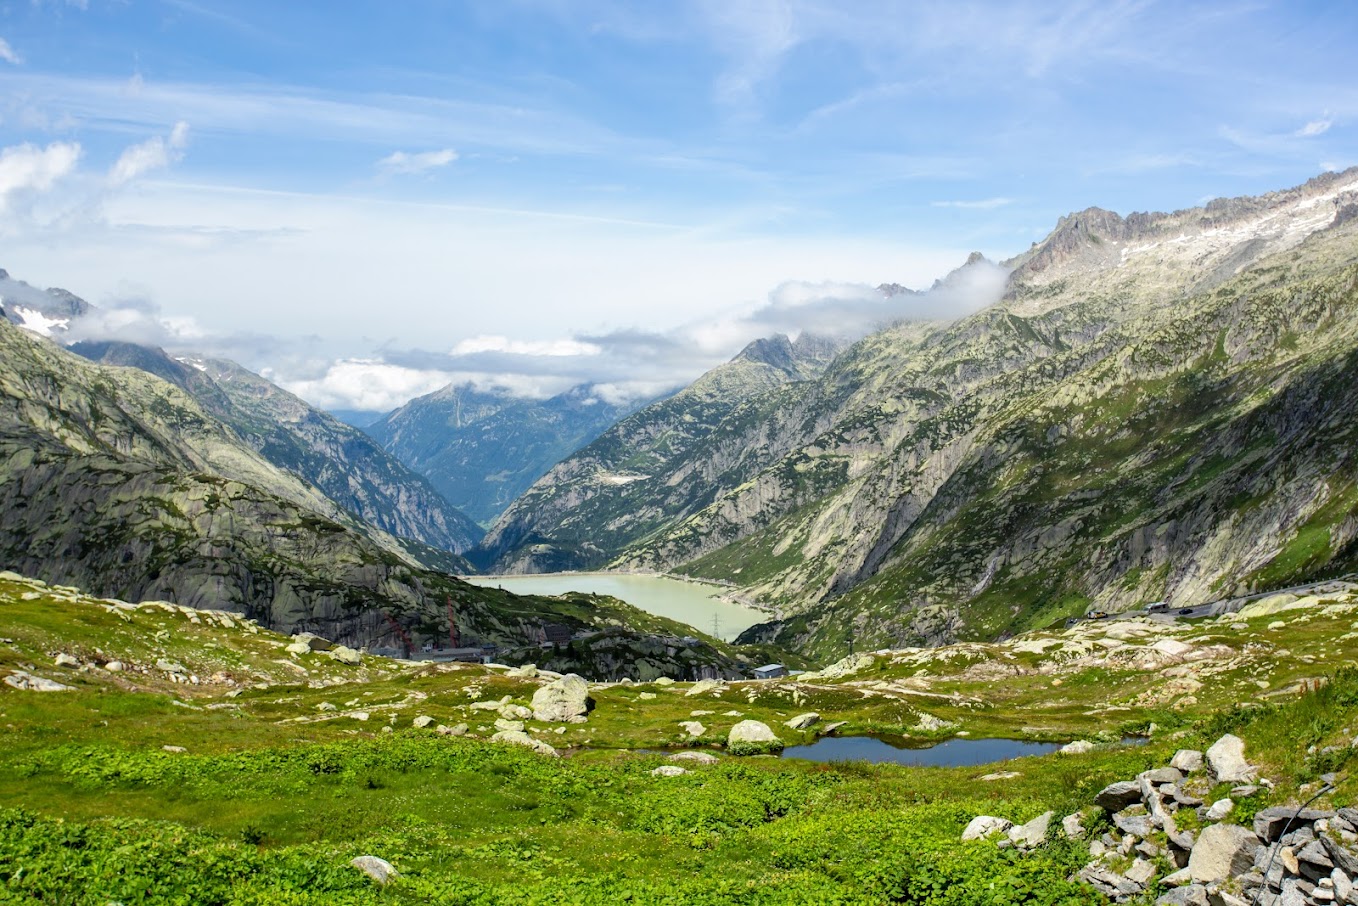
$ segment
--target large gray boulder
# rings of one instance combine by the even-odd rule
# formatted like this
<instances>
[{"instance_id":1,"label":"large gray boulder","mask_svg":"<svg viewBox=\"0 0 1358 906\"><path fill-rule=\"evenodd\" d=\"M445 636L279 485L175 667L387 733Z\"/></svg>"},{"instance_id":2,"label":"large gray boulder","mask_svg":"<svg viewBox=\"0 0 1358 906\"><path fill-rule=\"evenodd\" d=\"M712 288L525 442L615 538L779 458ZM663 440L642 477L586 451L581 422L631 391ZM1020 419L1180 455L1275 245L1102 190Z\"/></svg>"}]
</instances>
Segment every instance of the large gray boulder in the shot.
<instances>
[{"instance_id":1,"label":"large gray boulder","mask_svg":"<svg viewBox=\"0 0 1358 906\"><path fill-rule=\"evenodd\" d=\"M784 746L782 742L767 725L759 721L746 719L739 722L728 732L727 749L732 755L745 755L764 754L781 751Z\"/></svg>"},{"instance_id":2,"label":"large gray boulder","mask_svg":"<svg viewBox=\"0 0 1358 906\"><path fill-rule=\"evenodd\" d=\"M808 728L820 721L820 714L813 712L808 712L796 716L785 722L785 726L795 730L803 730Z\"/></svg>"},{"instance_id":3,"label":"large gray boulder","mask_svg":"<svg viewBox=\"0 0 1358 906\"><path fill-rule=\"evenodd\" d=\"M1097 794L1095 798L1095 804L1109 812L1117 812L1141 800L1141 785L1136 781L1120 781L1109 785Z\"/></svg>"},{"instance_id":4,"label":"large gray boulder","mask_svg":"<svg viewBox=\"0 0 1358 906\"><path fill-rule=\"evenodd\" d=\"M1244 873L1253 867L1256 849L1260 844L1259 838L1249 829L1235 825L1215 824L1203 830L1189 858L1188 870L1193 881L1201 883L1219 882Z\"/></svg>"},{"instance_id":5,"label":"large gray boulder","mask_svg":"<svg viewBox=\"0 0 1358 906\"><path fill-rule=\"evenodd\" d=\"M567 674L560 678L539 688L534 694L532 700L533 715L536 720L552 722L568 722L577 717L586 716L591 704L586 681L578 675Z\"/></svg>"},{"instance_id":6,"label":"large gray boulder","mask_svg":"<svg viewBox=\"0 0 1358 906\"><path fill-rule=\"evenodd\" d=\"M1024 849L1031 849L1041 844L1045 840L1054 812L1048 811L1031 820L1023 825L1009 829L1007 833L1010 840L1017 846Z\"/></svg>"},{"instance_id":7,"label":"large gray boulder","mask_svg":"<svg viewBox=\"0 0 1358 906\"><path fill-rule=\"evenodd\" d=\"M1285 806L1276 806L1264 809L1256 813L1253 824L1255 833L1267 844L1282 838L1285 827L1293 831L1303 828L1312 828L1318 820L1334 817L1334 812L1311 809L1301 809Z\"/></svg>"},{"instance_id":8,"label":"large gray boulder","mask_svg":"<svg viewBox=\"0 0 1358 906\"><path fill-rule=\"evenodd\" d=\"M993 816L977 816L971 820L962 833L961 840L968 841L986 838L996 834L1006 832L1013 827L1013 823L1006 819Z\"/></svg>"},{"instance_id":9,"label":"large gray boulder","mask_svg":"<svg viewBox=\"0 0 1358 906\"><path fill-rule=\"evenodd\" d=\"M539 754L556 757L558 753L553 747L537 739L522 731L507 730L495 733L491 738L491 742L499 742L526 747L531 749Z\"/></svg>"},{"instance_id":10,"label":"large gray boulder","mask_svg":"<svg viewBox=\"0 0 1358 906\"><path fill-rule=\"evenodd\" d=\"M392 879L398 876L398 873L390 863L383 859L368 854L354 858L349 864L353 867L357 868L380 885L384 886Z\"/></svg>"},{"instance_id":11,"label":"large gray boulder","mask_svg":"<svg viewBox=\"0 0 1358 906\"><path fill-rule=\"evenodd\" d=\"M1171 760L1170 765L1186 774L1190 774L1201 769L1204 762L1204 756L1201 751L1185 749L1177 751Z\"/></svg>"},{"instance_id":12,"label":"large gray boulder","mask_svg":"<svg viewBox=\"0 0 1358 906\"><path fill-rule=\"evenodd\" d=\"M1239 737L1229 734L1222 737L1207 750L1206 759L1213 775L1218 782L1246 783L1255 779L1258 771L1244 759L1244 742Z\"/></svg>"},{"instance_id":13,"label":"large gray boulder","mask_svg":"<svg viewBox=\"0 0 1358 906\"><path fill-rule=\"evenodd\" d=\"M16 671L4 678L3 682L7 685L20 690L44 692L50 692L73 691L75 687L67 685L22 671Z\"/></svg>"},{"instance_id":14,"label":"large gray boulder","mask_svg":"<svg viewBox=\"0 0 1358 906\"><path fill-rule=\"evenodd\" d=\"M363 660L360 652L347 646L339 645L327 652L329 657L337 662L350 666L359 666Z\"/></svg>"}]
</instances>

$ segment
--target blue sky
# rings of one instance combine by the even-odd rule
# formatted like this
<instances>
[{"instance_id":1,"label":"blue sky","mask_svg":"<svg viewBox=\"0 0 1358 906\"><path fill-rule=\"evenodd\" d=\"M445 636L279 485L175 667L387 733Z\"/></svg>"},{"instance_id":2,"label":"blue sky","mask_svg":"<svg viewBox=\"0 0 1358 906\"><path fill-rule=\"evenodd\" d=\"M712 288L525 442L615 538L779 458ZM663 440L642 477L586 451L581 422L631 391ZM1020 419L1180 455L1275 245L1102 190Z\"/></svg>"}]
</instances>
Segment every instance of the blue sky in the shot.
<instances>
[{"instance_id":1,"label":"blue sky","mask_svg":"<svg viewBox=\"0 0 1358 906\"><path fill-rule=\"evenodd\" d=\"M1352 2L839 3L791 0L671 3L543 2L225 3L218 0L14 0L0 7L0 265L38 285L63 285L125 316L108 324L171 345L228 353L327 406L383 408L452 378L473 377L543 394L585 377L641 392L700 372L769 324L796 326L786 313L832 310L883 281L925 287L977 249L998 260L1022 251L1065 214L1094 204L1120 211L1184 208L1221 195L1259 194L1357 163L1358 5Z\"/></svg>"}]
</instances>

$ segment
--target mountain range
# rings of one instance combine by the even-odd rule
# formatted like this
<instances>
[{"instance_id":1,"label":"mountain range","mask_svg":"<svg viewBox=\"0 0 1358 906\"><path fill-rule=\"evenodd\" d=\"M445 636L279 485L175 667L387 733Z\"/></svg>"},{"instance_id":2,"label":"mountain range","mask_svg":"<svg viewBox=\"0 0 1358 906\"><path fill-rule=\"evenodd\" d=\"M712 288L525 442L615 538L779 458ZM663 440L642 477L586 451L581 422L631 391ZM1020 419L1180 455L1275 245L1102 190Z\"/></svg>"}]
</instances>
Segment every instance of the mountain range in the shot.
<instances>
[{"instance_id":1,"label":"mountain range","mask_svg":"<svg viewBox=\"0 0 1358 906\"><path fill-rule=\"evenodd\" d=\"M491 526L478 555L503 572L596 567L673 571L725 582L782 611L784 618L750 633L824 656L861 644L934 644L960 638L992 638L1095 610L1114 610L1158 600L1185 605L1358 566L1352 413L1358 401L1358 170L1326 174L1294 189L1170 213L1120 215L1094 208L1064 217L1046 239L1003 265L1010 274L1000 303L953 322L904 322L873 334L797 380L748 359L717 369L677 395L630 416L540 479Z\"/></svg>"}]
</instances>

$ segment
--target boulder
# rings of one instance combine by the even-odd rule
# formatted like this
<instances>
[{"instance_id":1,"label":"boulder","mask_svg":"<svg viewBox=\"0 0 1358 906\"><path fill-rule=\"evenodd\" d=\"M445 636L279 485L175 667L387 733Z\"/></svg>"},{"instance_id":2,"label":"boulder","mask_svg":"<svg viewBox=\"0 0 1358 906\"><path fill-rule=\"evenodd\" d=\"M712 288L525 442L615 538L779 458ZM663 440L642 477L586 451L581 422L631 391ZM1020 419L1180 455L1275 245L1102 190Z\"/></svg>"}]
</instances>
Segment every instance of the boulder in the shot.
<instances>
[{"instance_id":1,"label":"boulder","mask_svg":"<svg viewBox=\"0 0 1358 906\"><path fill-rule=\"evenodd\" d=\"M1135 781L1120 781L1109 785L1097 794L1095 798L1095 804L1109 812L1116 812L1139 801L1141 797L1141 791L1139 783Z\"/></svg>"},{"instance_id":2,"label":"boulder","mask_svg":"<svg viewBox=\"0 0 1358 906\"><path fill-rule=\"evenodd\" d=\"M1124 833L1143 839L1149 837L1153 832L1154 828L1149 815L1125 815L1120 813L1113 816L1113 824Z\"/></svg>"},{"instance_id":3,"label":"boulder","mask_svg":"<svg viewBox=\"0 0 1358 906\"><path fill-rule=\"evenodd\" d=\"M529 708L521 705L513 704L506 704L499 708L498 712L501 717L510 720L524 721L532 718L534 712Z\"/></svg>"},{"instance_id":4,"label":"boulder","mask_svg":"<svg viewBox=\"0 0 1358 906\"><path fill-rule=\"evenodd\" d=\"M440 724L435 727L435 733L441 736L458 737L465 736L469 731L468 725L463 722L452 727Z\"/></svg>"},{"instance_id":5,"label":"boulder","mask_svg":"<svg viewBox=\"0 0 1358 906\"><path fill-rule=\"evenodd\" d=\"M701 737L706 731L705 725L697 721L683 721L678 725L692 737Z\"/></svg>"},{"instance_id":6,"label":"boulder","mask_svg":"<svg viewBox=\"0 0 1358 906\"><path fill-rule=\"evenodd\" d=\"M744 755L765 754L779 751L783 748L783 744L768 726L762 722L748 719L739 722L728 732L727 749L732 755Z\"/></svg>"},{"instance_id":7,"label":"boulder","mask_svg":"<svg viewBox=\"0 0 1358 906\"><path fill-rule=\"evenodd\" d=\"M1183 773L1174 767L1165 767L1143 772L1138 775L1138 780L1147 781L1153 784L1178 783L1183 780Z\"/></svg>"},{"instance_id":8,"label":"boulder","mask_svg":"<svg viewBox=\"0 0 1358 906\"><path fill-rule=\"evenodd\" d=\"M675 684L675 680L669 677L663 677L663 676L654 680L652 684L659 686L670 686Z\"/></svg>"},{"instance_id":9,"label":"boulder","mask_svg":"<svg viewBox=\"0 0 1358 906\"><path fill-rule=\"evenodd\" d=\"M1087 740L1077 740L1063 746L1058 750L1060 754L1083 754L1093 750L1095 748L1095 744Z\"/></svg>"},{"instance_id":10,"label":"boulder","mask_svg":"<svg viewBox=\"0 0 1358 906\"><path fill-rule=\"evenodd\" d=\"M1256 813L1254 821L1254 832L1267 843L1275 842L1283 836L1285 827L1292 832L1302 828L1311 828L1319 820L1333 817L1333 812L1284 806L1277 806L1264 809Z\"/></svg>"},{"instance_id":11,"label":"boulder","mask_svg":"<svg viewBox=\"0 0 1358 906\"><path fill-rule=\"evenodd\" d=\"M1322 833L1319 838L1323 847L1338 871L1346 874L1353 883L1358 884L1358 847L1343 844L1328 833Z\"/></svg>"},{"instance_id":12,"label":"boulder","mask_svg":"<svg viewBox=\"0 0 1358 906\"><path fill-rule=\"evenodd\" d=\"M325 712L333 712L338 710L337 706L330 702L321 702L316 707L318 711Z\"/></svg>"},{"instance_id":13,"label":"boulder","mask_svg":"<svg viewBox=\"0 0 1358 906\"><path fill-rule=\"evenodd\" d=\"M16 671L10 675L5 677L3 683L19 690L45 692L74 691L74 687L28 673L24 671Z\"/></svg>"},{"instance_id":14,"label":"boulder","mask_svg":"<svg viewBox=\"0 0 1358 906\"><path fill-rule=\"evenodd\" d=\"M497 718L494 723L495 730L501 731L522 732L525 728L525 722L509 720L502 718Z\"/></svg>"},{"instance_id":15,"label":"boulder","mask_svg":"<svg viewBox=\"0 0 1358 906\"><path fill-rule=\"evenodd\" d=\"M719 760L716 756L706 752L694 751L683 751L674 753L668 756L669 760L679 761L683 761L707 765L719 763Z\"/></svg>"},{"instance_id":16,"label":"boulder","mask_svg":"<svg viewBox=\"0 0 1358 906\"><path fill-rule=\"evenodd\" d=\"M1143 886L1119 874L1096 862L1088 865L1078 873L1079 879L1109 897L1120 900L1136 896L1144 890Z\"/></svg>"},{"instance_id":17,"label":"boulder","mask_svg":"<svg viewBox=\"0 0 1358 906\"><path fill-rule=\"evenodd\" d=\"M1201 769L1204 762L1204 756L1201 751L1186 749L1182 749L1177 751L1171 760L1170 765L1186 774L1190 774Z\"/></svg>"},{"instance_id":18,"label":"boulder","mask_svg":"<svg viewBox=\"0 0 1358 906\"><path fill-rule=\"evenodd\" d=\"M1062 831L1069 839L1080 839L1084 837L1087 832L1083 824L1082 817L1079 813L1066 816L1062 820Z\"/></svg>"},{"instance_id":19,"label":"boulder","mask_svg":"<svg viewBox=\"0 0 1358 906\"><path fill-rule=\"evenodd\" d=\"M421 729L429 727L434 724L434 718L427 715L419 715L412 722L413 726Z\"/></svg>"},{"instance_id":20,"label":"boulder","mask_svg":"<svg viewBox=\"0 0 1358 906\"><path fill-rule=\"evenodd\" d=\"M1216 824L1203 829L1189 858L1188 870L1193 880L1200 883L1219 882L1244 873L1253 867L1256 849L1260 843L1259 838L1249 829L1235 825Z\"/></svg>"},{"instance_id":21,"label":"boulder","mask_svg":"<svg viewBox=\"0 0 1358 906\"><path fill-rule=\"evenodd\" d=\"M681 776L690 773L685 769L676 765L663 765L657 767L650 771L653 776L670 777Z\"/></svg>"},{"instance_id":22,"label":"boulder","mask_svg":"<svg viewBox=\"0 0 1358 906\"><path fill-rule=\"evenodd\" d=\"M371 878L378 884L384 886L399 874L389 862L380 858L369 855L363 855L353 859L349 864L358 869Z\"/></svg>"},{"instance_id":23,"label":"boulder","mask_svg":"<svg viewBox=\"0 0 1358 906\"><path fill-rule=\"evenodd\" d=\"M298 656L311 653L312 649L305 640L295 640L285 647L285 652L294 656Z\"/></svg>"},{"instance_id":24,"label":"boulder","mask_svg":"<svg viewBox=\"0 0 1358 906\"><path fill-rule=\"evenodd\" d=\"M647 692L642 692L637 695L640 700L653 700L657 698L657 696L655 693Z\"/></svg>"},{"instance_id":25,"label":"boulder","mask_svg":"<svg viewBox=\"0 0 1358 906\"><path fill-rule=\"evenodd\" d=\"M685 692L685 695L690 697L704 694L722 689L724 685L723 681L712 679L706 679L697 682Z\"/></svg>"},{"instance_id":26,"label":"boulder","mask_svg":"<svg viewBox=\"0 0 1358 906\"><path fill-rule=\"evenodd\" d=\"M568 722L573 718L585 716L593 703L588 694L588 685L584 679L574 674L568 674L540 688L534 693L532 700L533 715L536 720L554 722Z\"/></svg>"},{"instance_id":27,"label":"boulder","mask_svg":"<svg viewBox=\"0 0 1358 906\"><path fill-rule=\"evenodd\" d=\"M328 651L333 647L333 643L328 640L309 632L302 632L293 637L293 644L305 644L310 651Z\"/></svg>"},{"instance_id":28,"label":"boulder","mask_svg":"<svg viewBox=\"0 0 1358 906\"><path fill-rule=\"evenodd\" d=\"M1124 873L1125 877L1132 881L1145 887L1149 885L1152 879L1158 874L1158 870L1153 863L1145 859L1137 859Z\"/></svg>"},{"instance_id":29,"label":"boulder","mask_svg":"<svg viewBox=\"0 0 1358 906\"><path fill-rule=\"evenodd\" d=\"M361 654L358 650L342 645L332 649L327 652L328 656L333 660L339 663L349 666L357 666L361 664L362 658Z\"/></svg>"},{"instance_id":30,"label":"boulder","mask_svg":"<svg viewBox=\"0 0 1358 906\"><path fill-rule=\"evenodd\" d=\"M785 726L793 730L803 730L807 729L820 721L820 714L813 712L808 712L794 717L785 722Z\"/></svg>"},{"instance_id":31,"label":"boulder","mask_svg":"<svg viewBox=\"0 0 1358 906\"><path fill-rule=\"evenodd\" d=\"M875 664L875 656L864 653L855 653L819 671L805 673L801 675L800 679L807 681L839 678L852 675Z\"/></svg>"},{"instance_id":32,"label":"boulder","mask_svg":"<svg viewBox=\"0 0 1358 906\"><path fill-rule=\"evenodd\" d=\"M1013 826L1012 822L1002 818L991 816L979 816L972 819L962 833L961 840L966 841L984 839L996 834L1008 832Z\"/></svg>"},{"instance_id":33,"label":"boulder","mask_svg":"<svg viewBox=\"0 0 1358 906\"><path fill-rule=\"evenodd\" d=\"M1228 733L1215 742L1206 752L1206 760L1215 779L1219 782L1245 783L1254 780L1257 775L1256 769L1244 760L1244 741L1237 737Z\"/></svg>"},{"instance_id":34,"label":"boulder","mask_svg":"<svg viewBox=\"0 0 1358 906\"><path fill-rule=\"evenodd\" d=\"M65 653L58 653L54 659L54 664L59 667L76 668L80 667L80 662L77 658Z\"/></svg>"},{"instance_id":35,"label":"boulder","mask_svg":"<svg viewBox=\"0 0 1358 906\"><path fill-rule=\"evenodd\" d=\"M1007 833L1010 840L1018 847L1028 849L1038 846L1045 840L1054 812L1048 811L1020 826L1010 828Z\"/></svg>"},{"instance_id":36,"label":"boulder","mask_svg":"<svg viewBox=\"0 0 1358 906\"><path fill-rule=\"evenodd\" d=\"M182 754L187 752L186 747L175 745L168 745L168 744L161 747L162 751L173 754Z\"/></svg>"},{"instance_id":37,"label":"boulder","mask_svg":"<svg viewBox=\"0 0 1358 906\"><path fill-rule=\"evenodd\" d=\"M526 747L531 749L539 754L556 757L558 753L553 747L534 738L525 732L510 730L502 730L491 737L491 742L499 742Z\"/></svg>"},{"instance_id":38,"label":"boulder","mask_svg":"<svg viewBox=\"0 0 1358 906\"><path fill-rule=\"evenodd\" d=\"M1194 884L1188 886L1180 887L1161 895L1155 902L1155 906L1212 906L1206 887Z\"/></svg>"}]
</instances>

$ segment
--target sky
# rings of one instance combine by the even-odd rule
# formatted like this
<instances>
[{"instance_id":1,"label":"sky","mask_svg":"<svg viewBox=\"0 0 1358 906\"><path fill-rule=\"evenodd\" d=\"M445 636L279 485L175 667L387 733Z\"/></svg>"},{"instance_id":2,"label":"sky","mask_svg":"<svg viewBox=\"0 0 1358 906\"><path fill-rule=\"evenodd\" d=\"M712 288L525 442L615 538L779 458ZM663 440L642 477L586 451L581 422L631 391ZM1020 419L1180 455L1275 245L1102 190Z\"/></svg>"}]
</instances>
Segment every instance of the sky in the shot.
<instances>
[{"instance_id":1,"label":"sky","mask_svg":"<svg viewBox=\"0 0 1358 906\"><path fill-rule=\"evenodd\" d=\"M324 408L382 411L455 380L541 397L592 380L606 397L643 397L691 379L760 335L813 329L853 337L898 317L954 317L994 300L1003 272L987 266L971 276L968 293L883 296L872 288L888 282L925 290L978 249L996 263L1025 250L1067 213L1094 205L1122 212L1187 208L1213 198L1275 191L1358 161L1358 2L1326 2L877 2L873 0L674 0L665 3L562 0L267 2L208 0L0 0L0 267L37 286L64 286L103 309L90 332L234 358Z\"/></svg>"}]
</instances>

